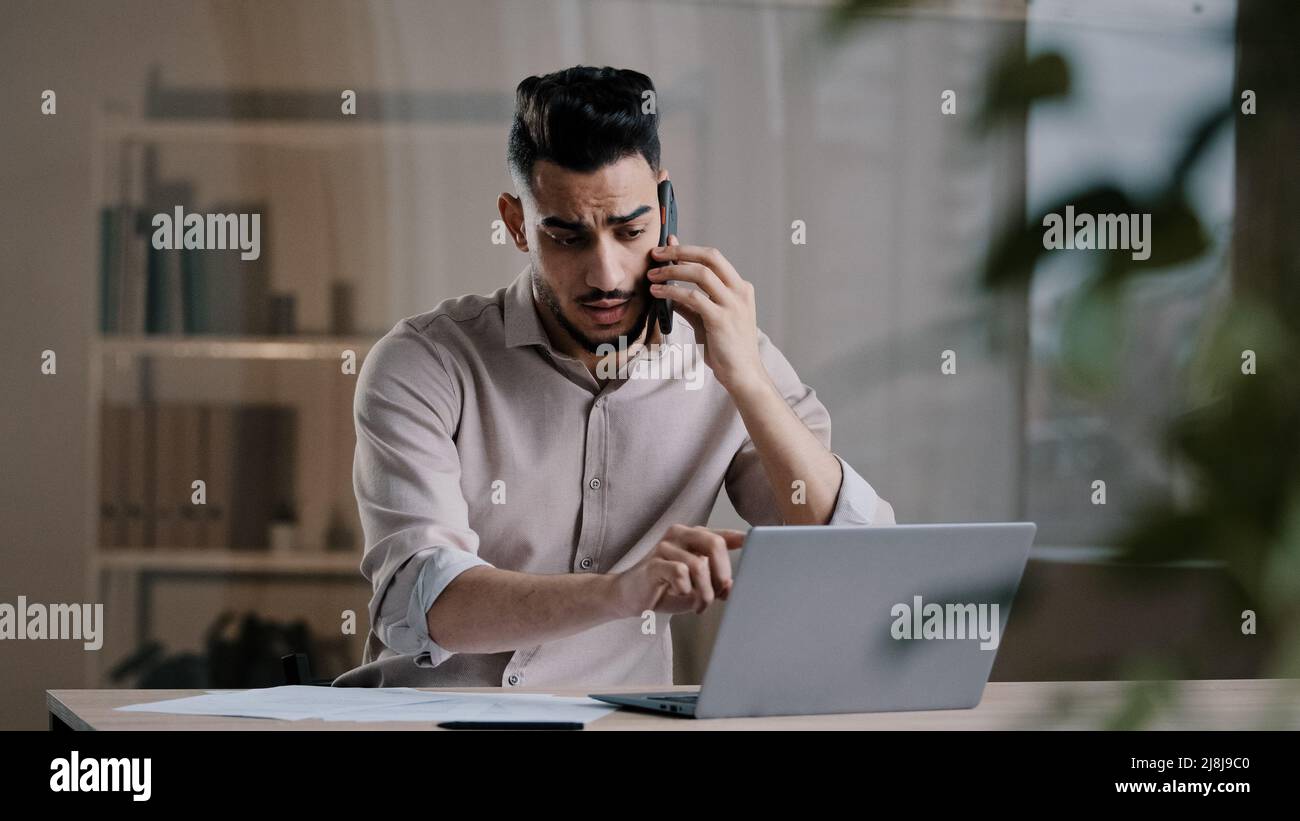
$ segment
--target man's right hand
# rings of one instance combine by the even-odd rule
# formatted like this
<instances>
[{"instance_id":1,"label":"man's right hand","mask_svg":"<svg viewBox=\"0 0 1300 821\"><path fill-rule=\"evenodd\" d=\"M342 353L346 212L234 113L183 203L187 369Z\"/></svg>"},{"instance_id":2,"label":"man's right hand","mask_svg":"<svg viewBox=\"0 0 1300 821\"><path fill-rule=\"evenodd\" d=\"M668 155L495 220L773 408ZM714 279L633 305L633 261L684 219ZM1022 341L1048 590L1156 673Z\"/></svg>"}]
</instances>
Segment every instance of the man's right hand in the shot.
<instances>
[{"instance_id":1,"label":"man's right hand","mask_svg":"<svg viewBox=\"0 0 1300 821\"><path fill-rule=\"evenodd\" d=\"M614 592L617 610L624 617L635 617L647 610L671 613L691 611L701 613L717 598L727 599L732 585L732 572L728 550L740 548L746 535L743 531L680 525L671 526L646 557L632 567L614 576Z\"/></svg>"}]
</instances>

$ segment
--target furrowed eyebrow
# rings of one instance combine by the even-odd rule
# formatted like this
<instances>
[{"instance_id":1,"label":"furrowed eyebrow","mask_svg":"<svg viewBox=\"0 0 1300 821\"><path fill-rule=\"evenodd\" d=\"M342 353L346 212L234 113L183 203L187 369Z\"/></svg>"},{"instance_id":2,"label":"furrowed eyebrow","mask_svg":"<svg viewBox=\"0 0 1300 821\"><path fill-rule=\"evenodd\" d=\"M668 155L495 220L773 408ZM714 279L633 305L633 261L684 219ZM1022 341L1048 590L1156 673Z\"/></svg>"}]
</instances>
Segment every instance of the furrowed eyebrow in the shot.
<instances>
[{"instance_id":1,"label":"furrowed eyebrow","mask_svg":"<svg viewBox=\"0 0 1300 821\"><path fill-rule=\"evenodd\" d=\"M545 227L556 228L578 232L585 231L587 227L582 223L565 220L558 217L550 216L540 219L540 224Z\"/></svg>"},{"instance_id":2,"label":"furrowed eyebrow","mask_svg":"<svg viewBox=\"0 0 1300 821\"><path fill-rule=\"evenodd\" d=\"M643 205L638 208L629 214L624 216L620 216L610 217L608 221L612 224L624 224L633 220L652 210L651 206L647 205Z\"/></svg>"},{"instance_id":3,"label":"furrowed eyebrow","mask_svg":"<svg viewBox=\"0 0 1300 821\"><path fill-rule=\"evenodd\" d=\"M548 216L539 221L542 226L578 232L583 232L589 230L585 223L566 220L555 216ZM608 223L612 225L626 224L651 211L651 206L643 205L627 215L608 217Z\"/></svg>"}]
</instances>

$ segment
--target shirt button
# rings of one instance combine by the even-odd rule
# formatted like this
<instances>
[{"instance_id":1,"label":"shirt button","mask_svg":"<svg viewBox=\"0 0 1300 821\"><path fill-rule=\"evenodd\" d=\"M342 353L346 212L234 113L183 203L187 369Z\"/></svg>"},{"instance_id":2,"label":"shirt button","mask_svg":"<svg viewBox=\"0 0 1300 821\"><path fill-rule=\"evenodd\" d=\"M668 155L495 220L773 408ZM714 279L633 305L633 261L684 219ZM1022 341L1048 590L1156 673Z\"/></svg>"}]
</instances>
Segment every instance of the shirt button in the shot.
<instances>
[{"instance_id":1,"label":"shirt button","mask_svg":"<svg viewBox=\"0 0 1300 821\"><path fill-rule=\"evenodd\" d=\"M589 557L585 557L581 560L580 564L583 569L590 569L593 565L593 560Z\"/></svg>"},{"instance_id":2,"label":"shirt button","mask_svg":"<svg viewBox=\"0 0 1300 821\"><path fill-rule=\"evenodd\" d=\"M518 684L519 680L519 676L517 674L513 674L508 677L508 682L510 685L514 685Z\"/></svg>"},{"instance_id":3,"label":"shirt button","mask_svg":"<svg viewBox=\"0 0 1300 821\"><path fill-rule=\"evenodd\" d=\"M589 487L594 490L601 488L601 480L598 478L592 478L589 482Z\"/></svg>"}]
</instances>

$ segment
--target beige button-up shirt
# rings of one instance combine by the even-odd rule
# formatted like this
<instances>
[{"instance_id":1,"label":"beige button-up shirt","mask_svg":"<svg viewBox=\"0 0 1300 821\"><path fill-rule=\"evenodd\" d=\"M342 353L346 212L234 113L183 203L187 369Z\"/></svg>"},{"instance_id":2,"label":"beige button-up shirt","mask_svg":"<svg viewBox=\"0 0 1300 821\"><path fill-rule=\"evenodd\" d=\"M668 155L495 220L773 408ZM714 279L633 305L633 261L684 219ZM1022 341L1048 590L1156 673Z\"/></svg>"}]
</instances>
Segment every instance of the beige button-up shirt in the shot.
<instances>
[{"instance_id":1,"label":"beige button-up shirt","mask_svg":"<svg viewBox=\"0 0 1300 821\"><path fill-rule=\"evenodd\" d=\"M691 326L679 317L657 349L643 350L629 361L626 375L602 386L581 361L556 351L547 338L533 300L529 268L525 268L507 288L443 301L429 312L403 319L371 348L358 375L354 405L357 440L352 477L366 543L360 572L374 585L362 665L338 677L335 686L584 686L673 684L670 617L660 613L653 632L644 631L641 617L614 620L555 641L498 653L449 653L430 639L425 614L441 591L462 571L481 564L535 574L622 572L644 558L672 524L705 525L723 486L738 513L752 525L784 524L769 482L733 401L704 363ZM828 411L760 328L760 355L772 379L803 422L829 449L831 426ZM873 488L841 458L844 477L830 524L872 524L878 498Z\"/></svg>"}]
</instances>

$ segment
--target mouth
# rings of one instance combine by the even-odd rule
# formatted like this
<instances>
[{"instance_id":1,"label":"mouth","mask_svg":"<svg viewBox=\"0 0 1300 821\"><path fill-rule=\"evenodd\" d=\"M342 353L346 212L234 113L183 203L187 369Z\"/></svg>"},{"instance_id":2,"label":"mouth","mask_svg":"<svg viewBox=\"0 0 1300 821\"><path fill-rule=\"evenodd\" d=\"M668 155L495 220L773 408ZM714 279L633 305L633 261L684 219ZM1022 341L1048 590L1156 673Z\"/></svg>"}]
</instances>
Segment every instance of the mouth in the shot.
<instances>
[{"instance_id":1,"label":"mouth","mask_svg":"<svg viewBox=\"0 0 1300 821\"><path fill-rule=\"evenodd\" d=\"M612 325L623 319L628 310L631 300L618 301L614 300L601 300L593 303L582 303L581 306L585 313L598 325Z\"/></svg>"}]
</instances>

